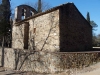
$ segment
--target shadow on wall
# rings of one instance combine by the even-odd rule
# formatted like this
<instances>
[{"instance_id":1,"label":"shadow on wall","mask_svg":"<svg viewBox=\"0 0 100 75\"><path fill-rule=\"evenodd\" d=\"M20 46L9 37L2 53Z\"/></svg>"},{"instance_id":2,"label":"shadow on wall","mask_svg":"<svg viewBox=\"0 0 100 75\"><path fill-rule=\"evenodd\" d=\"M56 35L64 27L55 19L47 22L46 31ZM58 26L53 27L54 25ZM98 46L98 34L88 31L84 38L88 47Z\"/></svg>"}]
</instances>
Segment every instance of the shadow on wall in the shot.
<instances>
[{"instance_id":1,"label":"shadow on wall","mask_svg":"<svg viewBox=\"0 0 100 75\"><path fill-rule=\"evenodd\" d=\"M88 51L92 49L92 27L90 25L78 10L74 4L67 4L60 8L60 28L59 26L60 34L59 32L60 36L60 51L63 52L71 52L84 51Z\"/></svg>"}]
</instances>

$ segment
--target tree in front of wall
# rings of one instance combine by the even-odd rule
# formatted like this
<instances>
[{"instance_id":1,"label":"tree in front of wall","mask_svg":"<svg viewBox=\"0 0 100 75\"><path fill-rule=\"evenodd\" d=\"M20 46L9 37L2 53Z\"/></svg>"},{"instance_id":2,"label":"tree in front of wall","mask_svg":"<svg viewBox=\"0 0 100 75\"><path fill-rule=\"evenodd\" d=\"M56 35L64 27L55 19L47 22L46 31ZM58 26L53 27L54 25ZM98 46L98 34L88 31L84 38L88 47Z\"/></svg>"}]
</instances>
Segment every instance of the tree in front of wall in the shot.
<instances>
[{"instance_id":1,"label":"tree in front of wall","mask_svg":"<svg viewBox=\"0 0 100 75\"><path fill-rule=\"evenodd\" d=\"M10 35L11 33L11 29L10 18L11 14L10 5L10 0L2 0L2 3L0 5L0 18L1 16L0 21L0 34L2 37L2 67L4 64L3 60L4 62L4 57L3 59L4 55L4 47L6 44L6 42L8 38L7 37L12 35Z\"/></svg>"},{"instance_id":2,"label":"tree in front of wall","mask_svg":"<svg viewBox=\"0 0 100 75\"><path fill-rule=\"evenodd\" d=\"M93 31L97 29L94 29L99 26L92 20L90 20L90 15L88 11L87 13L87 17L86 18L89 23L92 27L92 45L95 46L97 45L98 41L97 42L97 37Z\"/></svg>"}]
</instances>

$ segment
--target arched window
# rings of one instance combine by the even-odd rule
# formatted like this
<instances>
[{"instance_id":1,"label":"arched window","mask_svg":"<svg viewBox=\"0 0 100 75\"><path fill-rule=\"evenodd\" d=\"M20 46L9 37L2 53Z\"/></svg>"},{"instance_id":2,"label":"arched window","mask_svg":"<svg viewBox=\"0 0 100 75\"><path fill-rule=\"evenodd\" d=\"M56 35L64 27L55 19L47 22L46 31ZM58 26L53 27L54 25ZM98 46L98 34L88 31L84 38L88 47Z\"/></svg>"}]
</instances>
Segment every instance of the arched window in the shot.
<instances>
[{"instance_id":1,"label":"arched window","mask_svg":"<svg viewBox=\"0 0 100 75\"><path fill-rule=\"evenodd\" d=\"M38 12L33 8L27 5L21 5L17 7L16 6L15 13L15 20L16 22L22 20L31 16L32 16Z\"/></svg>"}]
</instances>

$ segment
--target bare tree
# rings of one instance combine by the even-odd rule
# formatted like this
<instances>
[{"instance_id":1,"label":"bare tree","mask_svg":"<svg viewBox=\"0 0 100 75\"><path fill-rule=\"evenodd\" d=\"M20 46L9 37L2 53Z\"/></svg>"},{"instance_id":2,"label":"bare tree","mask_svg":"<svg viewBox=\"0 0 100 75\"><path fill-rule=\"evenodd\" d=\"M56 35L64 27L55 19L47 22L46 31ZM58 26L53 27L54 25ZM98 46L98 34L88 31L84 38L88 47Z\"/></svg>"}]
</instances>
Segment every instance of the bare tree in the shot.
<instances>
[{"instance_id":1,"label":"bare tree","mask_svg":"<svg viewBox=\"0 0 100 75\"><path fill-rule=\"evenodd\" d=\"M29 3L31 2L24 3L32 7L38 11L42 12L47 10L47 9L51 8L51 5L47 2L43 0L38 0L38 1L34 3ZM40 9L40 10L37 9L41 8ZM39 8L39 6L40 6L40 7Z\"/></svg>"}]
</instances>

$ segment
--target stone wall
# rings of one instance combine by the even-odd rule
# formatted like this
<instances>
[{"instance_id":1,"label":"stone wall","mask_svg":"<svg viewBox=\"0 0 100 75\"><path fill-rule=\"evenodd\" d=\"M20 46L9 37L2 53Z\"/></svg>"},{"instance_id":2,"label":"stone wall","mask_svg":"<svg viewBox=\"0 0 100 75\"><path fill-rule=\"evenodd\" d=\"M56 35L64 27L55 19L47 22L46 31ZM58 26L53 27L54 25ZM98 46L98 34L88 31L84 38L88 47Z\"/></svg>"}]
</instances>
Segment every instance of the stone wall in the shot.
<instances>
[{"instance_id":1,"label":"stone wall","mask_svg":"<svg viewBox=\"0 0 100 75\"><path fill-rule=\"evenodd\" d=\"M5 52L4 63L4 67L7 67L13 69L25 71L31 71L41 73L54 73L66 71L70 69L76 69L74 68L81 69L82 69L98 62L100 62L100 52L76 52L78 53L72 52L73 53L69 52L70 53L64 52L54 52L56 53L41 51L37 51L37 52L25 50L11 49L7 49L6 47L4 54Z\"/></svg>"},{"instance_id":2,"label":"stone wall","mask_svg":"<svg viewBox=\"0 0 100 75\"><path fill-rule=\"evenodd\" d=\"M11 48L5 48L4 51L4 67L5 67L9 68L14 69L15 65L15 53L13 49Z\"/></svg>"},{"instance_id":3,"label":"stone wall","mask_svg":"<svg viewBox=\"0 0 100 75\"><path fill-rule=\"evenodd\" d=\"M37 17L30 20L29 19L30 28L29 32L30 32L29 38L30 43L31 45L34 40L34 43L36 50L41 50L45 51L54 52L59 51L59 10L55 10L55 11L42 15ZM33 41L31 41L30 40L32 40L33 37Z\"/></svg>"},{"instance_id":4,"label":"stone wall","mask_svg":"<svg viewBox=\"0 0 100 75\"><path fill-rule=\"evenodd\" d=\"M4 65L4 67L5 67L17 70L27 71L31 71L41 73L55 73L55 71L56 73L55 68L57 69L58 64L59 66L60 61L59 57L51 53L39 51L40 52L29 51L25 50L21 50L15 49L17 50L13 49L5 49Z\"/></svg>"},{"instance_id":5,"label":"stone wall","mask_svg":"<svg viewBox=\"0 0 100 75\"><path fill-rule=\"evenodd\" d=\"M29 31L28 37L29 35L29 39L27 43L28 43L27 46L28 44L28 49L33 50L34 50L35 47L35 50L41 50L45 51L54 52L59 51L59 10L55 10L55 11L49 13L33 18L29 20L28 21L29 25L29 29L28 33ZM27 40L25 39L24 39L26 34L25 32L27 31L24 31L25 29L26 22L23 23L17 26L15 25L13 26L13 30L12 37L13 35L12 40L12 48L24 49L24 45L26 45L25 41Z\"/></svg>"},{"instance_id":6,"label":"stone wall","mask_svg":"<svg viewBox=\"0 0 100 75\"><path fill-rule=\"evenodd\" d=\"M66 4L68 5L64 5L60 8L59 13L60 11L60 26L59 24L60 31L60 50L64 52L75 51L84 51L91 50L92 46L92 28L91 26L87 21L82 15L76 7L75 5L71 4Z\"/></svg>"},{"instance_id":7,"label":"stone wall","mask_svg":"<svg viewBox=\"0 0 100 75\"><path fill-rule=\"evenodd\" d=\"M13 27L12 31L13 29L12 34L12 48L16 48L23 49L24 47L24 24L19 25L21 26L13 26Z\"/></svg>"},{"instance_id":8,"label":"stone wall","mask_svg":"<svg viewBox=\"0 0 100 75\"><path fill-rule=\"evenodd\" d=\"M20 60L19 61L15 63L17 64L15 68L19 70L26 71L31 71L39 73L55 73L55 69L57 65L58 66L59 61L60 62L59 58L54 55L50 54L51 53L41 52L27 52L23 51L25 52L22 51L20 54L20 57L16 57L16 60Z\"/></svg>"},{"instance_id":9,"label":"stone wall","mask_svg":"<svg viewBox=\"0 0 100 75\"><path fill-rule=\"evenodd\" d=\"M99 62L100 62L100 53L98 52L74 52L72 53L58 53L60 56L60 58L62 62L59 64L63 67L60 68L66 69L67 67L67 69L76 68L81 68L88 67L93 64Z\"/></svg>"}]
</instances>

